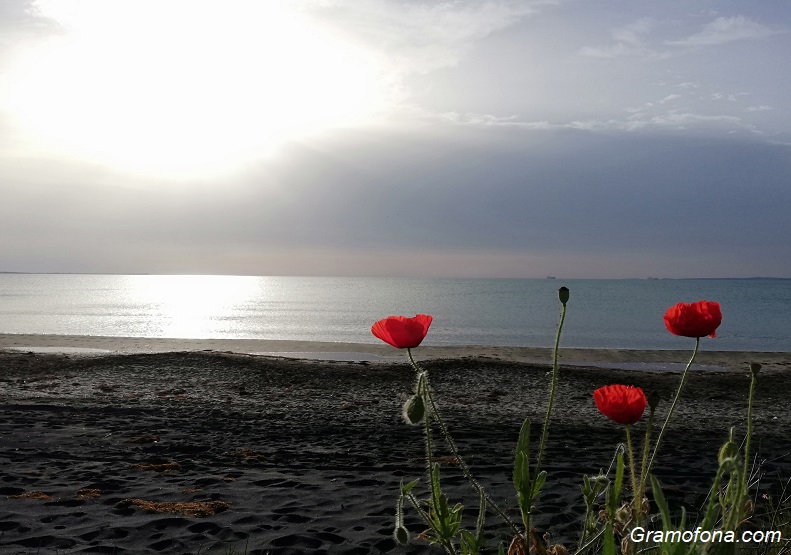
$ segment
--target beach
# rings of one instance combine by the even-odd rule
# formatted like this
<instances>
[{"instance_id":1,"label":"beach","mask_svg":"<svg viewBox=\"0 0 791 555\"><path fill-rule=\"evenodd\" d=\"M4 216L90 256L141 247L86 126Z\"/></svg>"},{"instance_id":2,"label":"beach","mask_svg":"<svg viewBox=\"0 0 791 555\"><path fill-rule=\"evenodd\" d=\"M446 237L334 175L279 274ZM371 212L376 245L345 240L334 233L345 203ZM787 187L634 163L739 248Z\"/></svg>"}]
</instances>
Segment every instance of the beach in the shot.
<instances>
[{"instance_id":1,"label":"beach","mask_svg":"<svg viewBox=\"0 0 791 555\"><path fill-rule=\"evenodd\" d=\"M403 353L389 346L254 340L188 340L6 335L0 337L0 465L0 553L440 553L417 539L403 550L392 539L398 483L420 478L418 496L425 495L423 434L421 428L405 424L400 408L414 389L414 374ZM778 485L777 472L788 478L791 417L784 408L791 391L787 378L791 357L788 353L704 352L700 353L654 469L671 501L693 513L699 510L717 467L717 452L733 426L738 439L744 437L750 376L746 362L763 363L756 391L753 445L765 477L760 487L769 493ZM551 354L548 349L425 346L413 351L428 371L436 402L474 475L513 519L519 519L511 478L515 443L523 420L530 417L536 446L546 408ZM549 475L534 517L535 527L573 548L583 507L580 491L582 477L608 467L617 443L624 441L624 429L599 414L592 399L593 389L611 383L633 384L661 395L657 420L665 415L690 351L625 351L562 350L559 386L544 465ZM450 501L466 505L465 526L474 526L478 498L435 435L444 488ZM508 528L490 511L485 534L491 548L508 538ZM407 506L405 524L415 536L426 528ZM641 438L646 419L633 427Z\"/></svg>"}]
</instances>

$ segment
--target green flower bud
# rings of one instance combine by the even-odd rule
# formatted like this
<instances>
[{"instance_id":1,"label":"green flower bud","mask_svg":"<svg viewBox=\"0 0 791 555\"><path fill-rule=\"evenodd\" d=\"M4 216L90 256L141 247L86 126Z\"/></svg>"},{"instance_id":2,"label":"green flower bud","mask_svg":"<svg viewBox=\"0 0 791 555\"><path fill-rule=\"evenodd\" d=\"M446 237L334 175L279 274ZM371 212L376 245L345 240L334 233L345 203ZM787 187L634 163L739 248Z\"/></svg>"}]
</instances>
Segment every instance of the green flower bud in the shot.
<instances>
[{"instance_id":1,"label":"green flower bud","mask_svg":"<svg viewBox=\"0 0 791 555\"><path fill-rule=\"evenodd\" d=\"M738 448L735 442L729 440L722 447L719 452L718 459L720 466L724 466L726 463L728 464L735 460L735 459L738 454Z\"/></svg>"},{"instance_id":2,"label":"green flower bud","mask_svg":"<svg viewBox=\"0 0 791 555\"><path fill-rule=\"evenodd\" d=\"M418 395L414 395L408 399L404 405L403 410L403 416L408 423L412 425L416 425L421 423L425 415L425 404L422 396Z\"/></svg>"},{"instance_id":3,"label":"green flower bud","mask_svg":"<svg viewBox=\"0 0 791 555\"><path fill-rule=\"evenodd\" d=\"M750 362L749 367L753 375L756 376L762 367L762 365L758 363L751 363Z\"/></svg>"},{"instance_id":4,"label":"green flower bud","mask_svg":"<svg viewBox=\"0 0 791 555\"><path fill-rule=\"evenodd\" d=\"M615 518L616 522L623 524L627 523L631 520L632 512L631 508L627 505L623 505L616 511Z\"/></svg>"},{"instance_id":5,"label":"green flower bud","mask_svg":"<svg viewBox=\"0 0 791 555\"><path fill-rule=\"evenodd\" d=\"M561 287L559 290L559 299L561 303L565 306L568 301L570 296L570 292L568 288L566 287Z\"/></svg>"},{"instance_id":6,"label":"green flower bud","mask_svg":"<svg viewBox=\"0 0 791 555\"><path fill-rule=\"evenodd\" d=\"M647 399L648 404L651 410L655 410L661 400L661 398L659 394L653 391L648 394Z\"/></svg>"},{"instance_id":7,"label":"green flower bud","mask_svg":"<svg viewBox=\"0 0 791 555\"><path fill-rule=\"evenodd\" d=\"M394 538L396 542L400 545L404 546L408 544L410 539L410 535L407 529L402 526L397 526L394 531Z\"/></svg>"}]
</instances>

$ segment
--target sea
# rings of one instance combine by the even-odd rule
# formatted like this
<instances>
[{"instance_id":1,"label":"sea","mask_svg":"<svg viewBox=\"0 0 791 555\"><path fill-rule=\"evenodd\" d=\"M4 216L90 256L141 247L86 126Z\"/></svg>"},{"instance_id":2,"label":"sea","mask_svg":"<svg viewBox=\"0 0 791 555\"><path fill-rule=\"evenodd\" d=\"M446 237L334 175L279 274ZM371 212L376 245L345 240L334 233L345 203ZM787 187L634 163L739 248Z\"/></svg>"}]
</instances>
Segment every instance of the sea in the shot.
<instances>
[{"instance_id":1,"label":"sea","mask_svg":"<svg viewBox=\"0 0 791 555\"><path fill-rule=\"evenodd\" d=\"M380 343L370 332L372 323L389 315L431 314L434 320L424 344L541 347L552 347L561 310L557 292L562 285L571 289L561 345L576 348L657 349L692 349L693 340L670 335L662 319L667 308L679 302L718 301L724 317L715 339L705 339L705 350L766 351L791 352L791 279L448 279L333 277L271 277L182 275L0 274L0 333L169 338L258 339L364 343Z\"/></svg>"}]
</instances>

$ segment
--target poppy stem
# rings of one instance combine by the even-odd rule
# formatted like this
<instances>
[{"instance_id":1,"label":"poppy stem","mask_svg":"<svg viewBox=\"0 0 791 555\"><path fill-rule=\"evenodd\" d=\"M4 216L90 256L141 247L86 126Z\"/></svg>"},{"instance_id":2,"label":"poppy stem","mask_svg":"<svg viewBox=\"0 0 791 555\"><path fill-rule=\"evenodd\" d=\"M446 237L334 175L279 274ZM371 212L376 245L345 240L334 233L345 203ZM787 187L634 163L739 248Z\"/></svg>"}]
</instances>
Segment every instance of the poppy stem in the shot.
<instances>
[{"instance_id":1,"label":"poppy stem","mask_svg":"<svg viewBox=\"0 0 791 555\"><path fill-rule=\"evenodd\" d=\"M661 444L663 437L678 401L681 393L686 382L689 370L698 352L700 341L700 336L696 340L694 351L682 374L680 384L659 434L646 470L646 474L649 473L653 465L654 460Z\"/></svg>"},{"instance_id":2,"label":"poppy stem","mask_svg":"<svg viewBox=\"0 0 791 555\"><path fill-rule=\"evenodd\" d=\"M747 432L745 445L744 464L741 483L741 496L740 503L743 503L743 500L747 498L747 486L748 468L750 452L750 446L752 430L752 412L755 386L757 381L757 371L753 371L751 380L748 404L747 427Z\"/></svg>"},{"instance_id":3,"label":"poppy stem","mask_svg":"<svg viewBox=\"0 0 791 555\"><path fill-rule=\"evenodd\" d=\"M639 526L641 521L642 499L641 493L638 489L638 481L637 477L630 431L630 424L625 425L628 452L631 476L634 501L635 521L636 525ZM638 495L641 498L638 500Z\"/></svg>"},{"instance_id":4,"label":"poppy stem","mask_svg":"<svg viewBox=\"0 0 791 555\"><path fill-rule=\"evenodd\" d=\"M557 383L558 371L558 359L560 339L566 314L566 303L563 302L560 320L557 331L553 355L553 362L552 379L549 400L542 433L537 461L533 476L537 476L540 472L549 426L551 413L553 406Z\"/></svg>"},{"instance_id":5,"label":"poppy stem","mask_svg":"<svg viewBox=\"0 0 791 555\"><path fill-rule=\"evenodd\" d=\"M426 443L426 462L431 483L430 486L432 497L433 507L436 509L439 505L439 500L438 496L439 484L436 484L434 479L435 475L433 464L433 457L431 437L430 420L431 417L429 412L426 412L424 416Z\"/></svg>"},{"instance_id":6,"label":"poppy stem","mask_svg":"<svg viewBox=\"0 0 791 555\"><path fill-rule=\"evenodd\" d=\"M517 535L521 535L519 529L508 516L494 501L473 476L466 463L461 457L453 439L450 434L439 412L439 410L432 397L429 385L427 372L420 367L414 359L409 348L407 348L407 353L411 364L420 377L423 381L424 390L422 393L426 399L433 415L438 424L446 442L463 474L476 492L484 497L487 506L491 507L504 521L512 530ZM427 410L426 418L430 417Z\"/></svg>"},{"instance_id":7,"label":"poppy stem","mask_svg":"<svg viewBox=\"0 0 791 555\"><path fill-rule=\"evenodd\" d=\"M654 406L650 405L650 412L645 435L645 439L642 459L638 493L641 505L644 497L645 483L647 476L647 467L648 455L650 447L650 438L652 430L655 410Z\"/></svg>"}]
</instances>

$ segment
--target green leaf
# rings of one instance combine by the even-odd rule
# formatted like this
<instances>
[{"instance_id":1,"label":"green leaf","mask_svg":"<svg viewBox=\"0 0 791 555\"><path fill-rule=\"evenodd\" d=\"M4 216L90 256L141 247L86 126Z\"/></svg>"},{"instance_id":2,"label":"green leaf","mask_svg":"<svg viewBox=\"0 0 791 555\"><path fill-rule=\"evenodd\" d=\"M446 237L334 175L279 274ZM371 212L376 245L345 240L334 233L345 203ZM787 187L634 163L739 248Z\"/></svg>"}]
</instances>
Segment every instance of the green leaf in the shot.
<instances>
[{"instance_id":1,"label":"green leaf","mask_svg":"<svg viewBox=\"0 0 791 555\"><path fill-rule=\"evenodd\" d=\"M418 479L415 480L405 485L401 481L401 492L405 495L419 483Z\"/></svg>"},{"instance_id":2,"label":"green leaf","mask_svg":"<svg viewBox=\"0 0 791 555\"><path fill-rule=\"evenodd\" d=\"M717 473L713 484L710 490L707 508L705 516L701 526L705 530L711 530L719 515L719 506L717 501L723 470L721 467Z\"/></svg>"},{"instance_id":3,"label":"green leaf","mask_svg":"<svg viewBox=\"0 0 791 555\"><path fill-rule=\"evenodd\" d=\"M655 502L660 512L664 531L668 531L672 526L669 509L661 487L657 479L652 475L650 475L651 483Z\"/></svg>"},{"instance_id":4,"label":"green leaf","mask_svg":"<svg viewBox=\"0 0 791 555\"><path fill-rule=\"evenodd\" d=\"M669 555L683 555L690 546L690 543L678 542L674 544L670 544ZM686 524L686 511L682 506L682 512L680 525L678 530L684 531Z\"/></svg>"},{"instance_id":5,"label":"green leaf","mask_svg":"<svg viewBox=\"0 0 791 555\"><path fill-rule=\"evenodd\" d=\"M530 430L530 419L525 419L521 428L516 448L515 455L513 482L519 498L524 498L529 501L530 495L530 487L531 483L530 474L529 448Z\"/></svg>"},{"instance_id":6,"label":"green leaf","mask_svg":"<svg viewBox=\"0 0 791 555\"><path fill-rule=\"evenodd\" d=\"M474 535L470 532L466 530L462 530L460 533L461 538L460 542L461 542L462 555L479 555L479 547L478 541Z\"/></svg>"},{"instance_id":7,"label":"green leaf","mask_svg":"<svg viewBox=\"0 0 791 555\"><path fill-rule=\"evenodd\" d=\"M529 417L523 423L521 427L516 449L516 453L523 452L529 456L530 423Z\"/></svg>"},{"instance_id":8,"label":"green leaf","mask_svg":"<svg viewBox=\"0 0 791 555\"><path fill-rule=\"evenodd\" d=\"M475 536L476 540L476 546L482 546L483 530L485 522L485 516L487 504L485 492L481 487L479 499L479 513L476 522L476 532Z\"/></svg>"},{"instance_id":9,"label":"green leaf","mask_svg":"<svg viewBox=\"0 0 791 555\"><path fill-rule=\"evenodd\" d=\"M531 500L537 498L546 480L547 475L547 471L541 471L536 477L531 494Z\"/></svg>"},{"instance_id":10,"label":"green leaf","mask_svg":"<svg viewBox=\"0 0 791 555\"><path fill-rule=\"evenodd\" d=\"M432 498L436 504L436 500L441 496L440 479L440 471L438 463L433 463L429 470L430 485Z\"/></svg>"},{"instance_id":11,"label":"green leaf","mask_svg":"<svg viewBox=\"0 0 791 555\"><path fill-rule=\"evenodd\" d=\"M619 451L617 455L616 462L616 475L615 479L614 488L615 496L616 500L620 500L622 492L625 465L624 462L623 452Z\"/></svg>"},{"instance_id":12,"label":"green leaf","mask_svg":"<svg viewBox=\"0 0 791 555\"><path fill-rule=\"evenodd\" d=\"M514 484L518 495L527 499L531 498L531 491L530 464L526 454L524 452L516 453L515 459L514 478Z\"/></svg>"},{"instance_id":13,"label":"green leaf","mask_svg":"<svg viewBox=\"0 0 791 555\"><path fill-rule=\"evenodd\" d=\"M619 450L616 456L616 473L614 481L610 483L610 486L607 491L607 508L611 515L614 515L620 503L622 488L623 484L624 470L623 452Z\"/></svg>"},{"instance_id":14,"label":"green leaf","mask_svg":"<svg viewBox=\"0 0 791 555\"><path fill-rule=\"evenodd\" d=\"M615 541L613 528L612 523L608 520L605 527L603 547L603 555L615 555Z\"/></svg>"}]
</instances>

